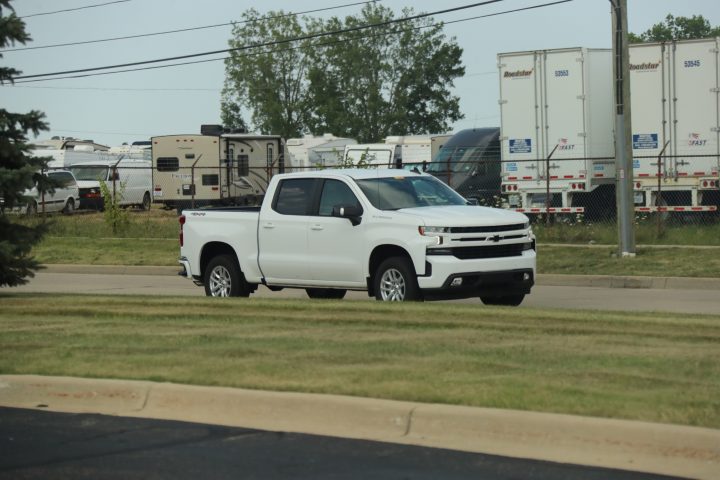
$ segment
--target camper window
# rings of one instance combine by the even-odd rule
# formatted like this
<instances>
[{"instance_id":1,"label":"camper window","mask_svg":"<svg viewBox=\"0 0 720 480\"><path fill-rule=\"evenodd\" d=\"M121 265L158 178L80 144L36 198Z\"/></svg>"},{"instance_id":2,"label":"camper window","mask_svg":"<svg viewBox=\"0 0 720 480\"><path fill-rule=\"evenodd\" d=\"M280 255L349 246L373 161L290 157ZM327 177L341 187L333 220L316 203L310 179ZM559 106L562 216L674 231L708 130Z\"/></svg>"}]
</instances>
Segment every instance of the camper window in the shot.
<instances>
[{"instance_id":1,"label":"camper window","mask_svg":"<svg viewBox=\"0 0 720 480\"><path fill-rule=\"evenodd\" d=\"M179 159L176 157L159 157L157 160L157 170L161 172L163 171L170 172L174 171L178 171L179 167Z\"/></svg>"},{"instance_id":2,"label":"camper window","mask_svg":"<svg viewBox=\"0 0 720 480\"><path fill-rule=\"evenodd\" d=\"M214 186L219 184L219 176L216 174L212 174L208 175L202 175L202 185L207 186Z\"/></svg>"},{"instance_id":3,"label":"camper window","mask_svg":"<svg viewBox=\"0 0 720 480\"><path fill-rule=\"evenodd\" d=\"M238 176L244 177L249 175L249 155L245 154L240 154L237 156L238 164Z\"/></svg>"}]
</instances>

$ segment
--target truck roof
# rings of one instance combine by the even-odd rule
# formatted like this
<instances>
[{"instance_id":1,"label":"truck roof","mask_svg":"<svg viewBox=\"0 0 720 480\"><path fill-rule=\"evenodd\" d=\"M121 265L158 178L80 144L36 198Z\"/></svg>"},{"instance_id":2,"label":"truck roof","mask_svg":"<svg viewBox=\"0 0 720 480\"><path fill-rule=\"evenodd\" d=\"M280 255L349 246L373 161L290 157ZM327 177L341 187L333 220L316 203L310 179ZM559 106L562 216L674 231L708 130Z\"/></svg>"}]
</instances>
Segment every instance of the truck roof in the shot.
<instances>
[{"instance_id":1,"label":"truck roof","mask_svg":"<svg viewBox=\"0 0 720 480\"><path fill-rule=\"evenodd\" d=\"M314 177L335 176L343 176L352 178L358 180L373 178L384 178L401 176L405 177L414 176L421 176L425 174L402 169L376 168L363 168L359 169L327 169L309 172L300 172L284 174L283 177L305 177L310 176Z\"/></svg>"}]
</instances>

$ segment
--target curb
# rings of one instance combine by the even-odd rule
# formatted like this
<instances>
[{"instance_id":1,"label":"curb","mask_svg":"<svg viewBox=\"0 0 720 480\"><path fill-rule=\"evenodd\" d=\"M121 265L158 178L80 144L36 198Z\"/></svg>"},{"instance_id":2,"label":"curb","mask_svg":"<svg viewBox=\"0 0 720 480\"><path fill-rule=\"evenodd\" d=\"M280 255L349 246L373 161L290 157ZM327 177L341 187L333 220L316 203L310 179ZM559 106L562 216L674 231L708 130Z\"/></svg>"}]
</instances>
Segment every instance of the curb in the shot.
<instances>
[{"instance_id":1,"label":"curb","mask_svg":"<svg viewBox=\"0 0 720 480\"><path fill-rule=\"evenodd\" d=\"M696 290L720 290L720 278L665 277L629 276L590 275L537 274L536 285L543 286L574 286L612 288L663 289ZM180 266L123 266L101 265L52 264L42 265L43 272L52 273L99 274L166 275L176 276L180 270Z\"/></svg>"},{"instance_id":2,"label":"curb","mask_svg":"<svg viewBox=\"0 0 720 480\"><path fill-rule=\"evenodd\" d=\"M25 375L1 375L0 380L0 406L39 409L62 412L102 414L183 421L388 442L549 461L705 479L716 478L720 467L720 430L703 428L531 412L431 404L330 395L272 392L220 387L206 387L142 381L103 380Z\"/></svg>"}]
</instances>

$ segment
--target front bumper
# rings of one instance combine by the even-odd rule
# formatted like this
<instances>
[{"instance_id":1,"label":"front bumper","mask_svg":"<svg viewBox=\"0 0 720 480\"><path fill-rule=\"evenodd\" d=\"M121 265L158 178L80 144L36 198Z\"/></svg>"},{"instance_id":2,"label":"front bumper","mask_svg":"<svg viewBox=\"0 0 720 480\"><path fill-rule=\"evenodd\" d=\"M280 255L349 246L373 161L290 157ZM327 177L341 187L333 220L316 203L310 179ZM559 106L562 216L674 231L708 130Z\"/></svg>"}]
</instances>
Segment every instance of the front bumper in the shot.
<instances>
[{"instance_id":1,"label":"front bumper","mask_svg":"<svg viewBox=\"0 0 720 480\"><path fill-rule=\"evenodd\" d=\"M452 256L428 256L426 274L418 277L418 285L426 296L431 296L453 298L465 298L482 294L498 294L529 293L534 283L536 272L536 252L532 250L526 250L519 256L486 259L460 260Z\"/></svg>"}]
</instances>

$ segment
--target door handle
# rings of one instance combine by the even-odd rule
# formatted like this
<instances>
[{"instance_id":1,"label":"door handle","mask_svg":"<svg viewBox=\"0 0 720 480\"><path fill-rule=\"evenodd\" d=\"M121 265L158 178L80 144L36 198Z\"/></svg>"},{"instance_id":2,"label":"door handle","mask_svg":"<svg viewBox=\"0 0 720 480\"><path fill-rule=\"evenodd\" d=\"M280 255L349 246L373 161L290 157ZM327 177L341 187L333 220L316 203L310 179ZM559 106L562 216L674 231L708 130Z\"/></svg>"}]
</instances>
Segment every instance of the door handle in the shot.
<instances>
[{"instance_id":1,"label":"door handle","mask_svg":"<svg viewBox=\"0 0 720 480\"><path fill-rule=\"evenodd\" d=\"M270 229L276 228L274 227L276 226L272 223L267 223L263 225L263 228Z\"/></svg>"},{"instance_id":2,"label":"door handle","mask_svg":"<svg viewBox=\"0 0 720 480\"><path fill-rule=\"evenodd\" d=\"M321 225L313 225L312 227L311 225L311 230L319 231L324 229L325 228Z\"/></svg>"}]
</instances>

